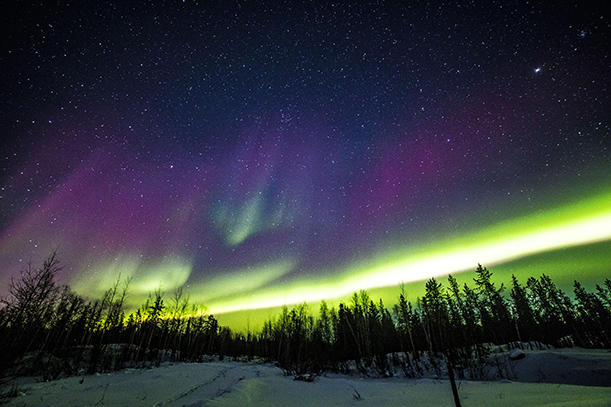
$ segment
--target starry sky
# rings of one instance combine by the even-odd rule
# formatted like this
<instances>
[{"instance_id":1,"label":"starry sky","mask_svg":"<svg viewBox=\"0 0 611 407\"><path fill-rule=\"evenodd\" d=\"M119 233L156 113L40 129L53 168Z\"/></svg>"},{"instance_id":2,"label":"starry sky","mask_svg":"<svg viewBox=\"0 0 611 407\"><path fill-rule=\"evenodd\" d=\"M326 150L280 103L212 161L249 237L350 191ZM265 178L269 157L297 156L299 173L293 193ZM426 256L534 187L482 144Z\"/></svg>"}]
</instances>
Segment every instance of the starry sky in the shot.
<instances>
[{"instance_id":1,"label":"starry sky","mask_svg":"<svg viewBox=\"0 0 611 407\"><path fill-rule=\"evenodd\" d=\"M129 302L135 308L158 286L168 293L181 286L190 297L235 326L247 319L256 323L261 310L303 302L346 300L354 290L371 289L392 304L399 283L418 284L432 276L467 275L481 262L506 283L513 272L521 278L546 273L569 290L575 277L588 287L611 276L610 16L589 2L316 2L169 1L13 2L0 16L0 102L0 292L29 261L38 266L55 249L63 265L60 280L89 298L98 298L119 277L132 277Z\"/></svg>"}]
</instances>

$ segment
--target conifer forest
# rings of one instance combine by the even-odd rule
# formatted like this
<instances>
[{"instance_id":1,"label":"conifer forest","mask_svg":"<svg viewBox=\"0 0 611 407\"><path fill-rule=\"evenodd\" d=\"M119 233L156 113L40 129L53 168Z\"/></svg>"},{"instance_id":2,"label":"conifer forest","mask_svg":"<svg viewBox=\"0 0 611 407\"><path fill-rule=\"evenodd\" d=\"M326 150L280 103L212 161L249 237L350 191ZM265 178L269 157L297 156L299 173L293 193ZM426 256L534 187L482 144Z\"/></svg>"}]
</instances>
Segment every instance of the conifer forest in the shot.
<instances>
[{"instance_id":1,"label":"conifer forest","mask_svg":"<svg viewBox=\"0 0 611 407\"><path fill-rule=\"evenodd\" d=\"M151 293L148 299L137 311L125 314L125 302L129 295L129 279L118 279L100 299L90 300L76 294L67 286L61 286L55 281L61 264L56 254L51 254L40 268L31 265L22 270L20 278L14 279L0 309L0 363L3 377L38 374L47 380L69 375L111 371L129 367L149 367L164 361L205 361L208 356L275 362L288 374L310 379L327 371L344 372L350 362L363 372L373 368L382 376L391 374L391 364L400 365L407 377L419 377L426 363L445 374L474 377L490 359L491 344L515 347L549 344L558 347L611 348L611 279L606 279L590 293L576 280L572 294L558 288L549 276L543 275L519 281L514 277L509 286L494 284L491 271L479 264L472 274L472 283L461 286L453 276L427 280L423 298L407 298L402 287L397 287L397 303L387 305L373 298L365 291L357 292L336 307L322 301L317 311L305 303L283 308L281 312L265 321L258 331L236 332L222 325L201 306L193 305L180 289L167 294L160 289Z\"/></svg>"}]
</instances>

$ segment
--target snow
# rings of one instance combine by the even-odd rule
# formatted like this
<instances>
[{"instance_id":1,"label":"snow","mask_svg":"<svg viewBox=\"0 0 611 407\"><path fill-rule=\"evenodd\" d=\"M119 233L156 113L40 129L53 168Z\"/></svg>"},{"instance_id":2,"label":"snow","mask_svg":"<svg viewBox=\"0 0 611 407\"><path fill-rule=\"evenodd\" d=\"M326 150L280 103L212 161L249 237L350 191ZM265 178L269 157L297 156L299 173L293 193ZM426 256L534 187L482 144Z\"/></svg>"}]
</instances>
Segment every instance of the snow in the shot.
<instances>
[{"instance_id":1,"label":"snow","mask_svg":"<svg viewBox=\"0 0 611 407\"><path fill-rule=\"evenodd\" d=\"M525 355L524 351L518 348L514 348L516 349L512 349L509 353L509 358L514 361L517 360L521 359L525 357Z\"/></svg>"},{"instance_id":2,"label":"snow","mask_svg":"<svg viewBox=\"0 0 611 407\"><path fill-rule=\"evenodd\" d=\"M9 406L155 406L351 406L357 407L406 405L415 406L453 406L453 400L448 380L431 377L411 379L398 375L387 379L335 374L328 374L310 382L295 380L273 364L258 364L232 361L214 362L166 364L150 369L128 369L108 374L72 377L50 382L37 382L32 378L18 382L21 395L8 400ZM515 378L492 381L458 381L460 398L464 407L497 406L611 406L611 353L606 350L575 349L525 350L525 358L511 362Z\"/></svg>"},{"instance_id":3,"label":"snow","mask_svg":"<svg viewBox=\"0 0 611 407\"><path fill-rule=\"evenodd\" d=\"M597 350L574 348L568 349L559 349L543 351L536 351L526 352L526 358L513 361L514 379L522 382L570 384L584 386L611 386L611 350Z\"/></svg>"}]
</instances>

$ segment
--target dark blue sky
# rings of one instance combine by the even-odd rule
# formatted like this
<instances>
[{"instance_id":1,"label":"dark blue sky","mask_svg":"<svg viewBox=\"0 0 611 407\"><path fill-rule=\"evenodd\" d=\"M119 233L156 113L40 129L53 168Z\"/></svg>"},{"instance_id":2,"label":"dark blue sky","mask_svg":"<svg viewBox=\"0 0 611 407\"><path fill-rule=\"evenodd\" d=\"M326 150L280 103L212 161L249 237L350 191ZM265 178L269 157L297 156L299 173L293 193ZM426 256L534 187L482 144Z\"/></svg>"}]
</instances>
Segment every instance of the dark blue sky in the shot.
<instances>
[{"instance_id":1,"label":"dark blue sky","mask_svg":"<svg viewBox=\"0 0 611 407\"><path fill-rule=\"evenodd\" d=\"M346 281L354 268L368 268L372 276L391 258L407 259L418 252L444 252L443 242L469 239L475 232L525 219L546 219L568 207L607 200L611 183L609 15L593 5L576 3L514 2L502 4L382 2L360 3L224 2L220 5L188 1L38 3L16 2L2 12L1 87L0 258L7 267L0 280L3 286L28 259L38 263L56 247L65 266L64 281L100 289L121 272L143 282L142 294L161 280L165 287L212 285L241 278L257 286L306 281ZM591 209L570 211L577 220ZM244 295L246 288L223 295ZM558 226L568 220L558 215ZM552 248L576 244L567 241ZM404 270L405 281L413 272Z\"/></svg>"}]
</instances>

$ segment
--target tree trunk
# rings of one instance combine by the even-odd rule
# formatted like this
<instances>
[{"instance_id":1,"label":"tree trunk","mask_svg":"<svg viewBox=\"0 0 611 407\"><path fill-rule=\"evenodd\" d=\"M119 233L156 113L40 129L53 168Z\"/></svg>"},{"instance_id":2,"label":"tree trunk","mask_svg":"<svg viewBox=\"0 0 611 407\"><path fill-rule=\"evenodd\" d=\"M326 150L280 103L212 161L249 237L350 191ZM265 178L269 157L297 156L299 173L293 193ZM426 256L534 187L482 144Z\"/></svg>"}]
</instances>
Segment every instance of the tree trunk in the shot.
<instances>
[{"instance_id":1,"label":"tree trunk","mask_svg":"<svg viewBox=\"0 0 611 407\"><path fill-rule=\"evenodd\" d=\"M459 399L458 391L455 380L454 373L452 357L448 355L447 360L447 365L448 373L455 404L456 407L461 407L460 397Z\"/></svg>"}]
</instances>

